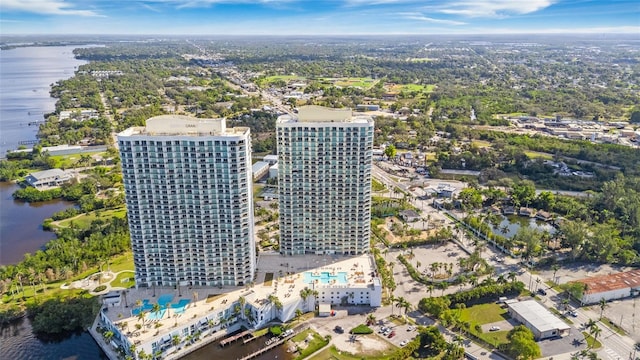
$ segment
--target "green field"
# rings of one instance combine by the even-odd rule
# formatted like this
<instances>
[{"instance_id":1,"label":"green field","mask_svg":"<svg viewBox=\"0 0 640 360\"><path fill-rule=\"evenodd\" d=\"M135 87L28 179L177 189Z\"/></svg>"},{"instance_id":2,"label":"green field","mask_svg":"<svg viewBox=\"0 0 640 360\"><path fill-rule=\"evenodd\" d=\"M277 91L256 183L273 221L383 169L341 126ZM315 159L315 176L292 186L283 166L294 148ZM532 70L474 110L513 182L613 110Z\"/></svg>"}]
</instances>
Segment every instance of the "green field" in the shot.
<instances>
[{"instance_id":1,"label":"green field","mask_svg":"<svg viewBox=\"0 0 640 360\"><path fill-rule=\"evenodd\" d=\"M79 167L78 161L80 160L81 156L91 156L99 154L103 157L107 157L106 152L86 152L88 153L76 154L62 155L58 155L50 156L55 162L54 168L62 168L67 169L77 167ZM83 166L90 165L88 164ZM93 162L93 158L91 161Z\"/></svg>"},{"instance_id":2,"label":"green field","mask_svg":"<svg viewBox=\"0 0 640 360\"><path fill-rule=\"evenodd\" d=\"M395 85L388 87L387 90L392 93L410 92L427 93L433 92L435 89L435 85L431 84L426 85L414 84L395 84Z\"/></svg>"},{"instance_id":3,"label":"green field","mask_svg":"<svg viewBox=\"0 0 640 360\"><path fill-rule=\"evenodd\" d=\"M407 58L407 62L413 62L418 63L429 62L437 60L438 59L430 58Z\"/></svg>"},{"instance_id":4,"label":"green field","mask_svg":"<svg viewBox=\"0 0 640 360\"><path fill-rule=\"evenodd\" d=\"M507 335L509 331L498 331L485 333L483 332L478 332L475 328L476 325L481 325L505 320L507 317L507 310L494 303L490 303L488 304L481 304L460 310L461 314L460 317L462 321L470 323L470 332L476 336L495 346L502 344L508 343Z\"/></svg>"},{"instance_id":5,"label":"green field","mask_svg":"<svg viewBox=\"0 0 640 360\"><path fill-rule=\"evenodd\" d=\"M487 148L491 147L491 143L487 141L483 140L474 140L473 139L472 144L475 145L480 148Z\"/></svg>"},{"instance_id":6,"label":"green field","mask_svg":"<svg viewBox=\"0 0 640 360\"><path fill-rule=\"evenodd\" d=\"M110 285L113 287L131 288L131 287L135 286L134 276L134 272L132 271L126 271L119 274L118 275L115 279L111 281ZM123 280L127 279L127 281Z\"/></svg>"},{"instance_id":7,"label":"green field","mask_svg":"<svg viewBox=\"0 0 640 360\"><path fill-rule=\"evenodd\" d=\"M467 308L461 310L461 320L470 322L474 324L481 324L479 325L505 320L506 309L501 308L498 304L491 303L487 304L481 304L477 305Z\"/></svg>"},{"instance_id":8,"label":"green field","mask_svg":"<svg viewBox=\"0 0 640 360\"><path fill-rule=\"evenodd\" d=\"M553 159L553 155L548 153L532 151L524 151L524 154L528 156L529 158L534 159L541 158L539 159L547 160L551 160Z\"/></svg>"},{"instance_id":9,"label":"green field","mask_svg":"<svg viewBox=\"0 0 640 360\"><path fill-rule=\"evenodd\" d=\"M259 80L258 83L259 86L265 86L265 85L279 81L283 81L287 82L295 80L302 81L306 81L306 78L300 76L292 75L275 75L273 76L269 76Z\"/></svg>"},{"instance_id":10,"label":"green field","mask_svg":"<svg viewBox=\"0 0 640 360\"><path fill-rule=\"evenodd\" d=\"M75 227L82 229L86 229L90 227L92 221L101 218L107 220L113 217L124 218L126 217L126 211L125 207L118 208L109 210L99 210L93 211L89 213L83 214L77 217L62 220L58 223L57 227L70 227L72 222Z\"/></svg>"}]
</instances>

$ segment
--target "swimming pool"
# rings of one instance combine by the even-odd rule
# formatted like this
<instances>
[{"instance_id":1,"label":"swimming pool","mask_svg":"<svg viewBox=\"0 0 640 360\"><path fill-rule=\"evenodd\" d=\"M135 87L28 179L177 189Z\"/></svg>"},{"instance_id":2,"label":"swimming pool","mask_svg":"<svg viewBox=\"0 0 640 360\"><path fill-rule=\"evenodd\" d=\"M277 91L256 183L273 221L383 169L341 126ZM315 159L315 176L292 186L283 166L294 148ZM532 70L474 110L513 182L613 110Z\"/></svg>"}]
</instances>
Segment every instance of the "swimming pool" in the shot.
<instances>
[{"instance_id":1,"label":"swimming pool","mask_svg":"<svg viewBox=\"0 0 640 360\"><path fill-rule=\"evenodd\" d=\"M326 272L315 273L309 272L305 272L304 275L303 281L308 284L318 280L323 284L328 284L334 281L340 284L347 284L347 272L340 272L333 274Z\"/></svg>"}]
</instances>

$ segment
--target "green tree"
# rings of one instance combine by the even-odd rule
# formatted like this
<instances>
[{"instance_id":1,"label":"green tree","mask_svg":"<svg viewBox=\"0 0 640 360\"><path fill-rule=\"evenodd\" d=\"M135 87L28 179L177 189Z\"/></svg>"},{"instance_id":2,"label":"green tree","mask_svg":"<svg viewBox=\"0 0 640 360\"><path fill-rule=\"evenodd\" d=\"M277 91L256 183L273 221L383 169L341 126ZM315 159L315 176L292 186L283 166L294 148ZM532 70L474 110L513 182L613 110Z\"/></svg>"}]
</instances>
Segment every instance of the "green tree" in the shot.
<instances>
[{"instance_id":1,"label":"green tree","mask_svg":"<svg viewBox=\"0 0 640 360\"><path fill-rule=\"evenodd\" d=\"M397 151L396 147L392 144L386 147L384 151L385 156L390 159L394 159L397 153Z\"/></svg>"},{"instance_id":2,"label":"green tree","mask_svg":"<svg viewBox=\"0 0 640 360\"><path fill-rule=\"evenodd\" d=\"M517 359L527 360L536 358L541 356L541 351L534 338L533 333L529 329L522 325L514 327L508 334L507 337L509 341L507 348L508 353L515 357Z\"/></svg>"}]
</instances>

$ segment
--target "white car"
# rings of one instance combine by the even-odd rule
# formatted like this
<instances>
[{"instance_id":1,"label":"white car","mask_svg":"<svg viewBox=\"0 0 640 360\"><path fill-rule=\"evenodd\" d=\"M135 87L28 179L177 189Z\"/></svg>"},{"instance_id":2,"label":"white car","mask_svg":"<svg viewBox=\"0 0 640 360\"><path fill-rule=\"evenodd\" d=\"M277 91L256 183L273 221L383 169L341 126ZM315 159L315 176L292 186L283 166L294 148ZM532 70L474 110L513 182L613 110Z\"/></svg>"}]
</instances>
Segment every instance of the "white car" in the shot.
<instances>
[{"instance_id":1,"label":"white car","mask_svg":"<svg viewBox=\"0 0 640 360\"><path fill-rule=\"evenodd\" d=\"M490 329L490 331L499 331L500 329L500 327L498 326L491 326Z\"/></svg>"},{"instance_id":2,"label":"white car","mask_svg":"<svg viewBox=\"0 0 640 360\"><path fill-rule=\"evenodd\" d=\"M404 341L400 342L400 346L403 347L406 345L407 345L408 341L408 340L402 340Z\"/></svg>"},{"instance_id":3,"label":"white car","mask_svg":"<svg viewBox=\"0 0 640 360\"><path fill-rule=\"evenodd\" d=\"M415 330L415 327L412 325L408 327L407 330L407 331L411 331Z\"/></svg>"}]
</instances>

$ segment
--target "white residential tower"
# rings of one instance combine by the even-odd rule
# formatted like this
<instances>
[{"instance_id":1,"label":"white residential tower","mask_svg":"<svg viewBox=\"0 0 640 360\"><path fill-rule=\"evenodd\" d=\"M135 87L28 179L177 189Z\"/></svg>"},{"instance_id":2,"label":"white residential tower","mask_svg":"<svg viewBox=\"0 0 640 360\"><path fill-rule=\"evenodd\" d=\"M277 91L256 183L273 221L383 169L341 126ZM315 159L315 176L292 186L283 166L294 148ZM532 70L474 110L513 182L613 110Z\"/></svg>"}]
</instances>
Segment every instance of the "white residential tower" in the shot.
<instances>
[{"instance_id":1,"label":"white residential tower","mask_svg":"<svg viewBox=\"0 0 640 360\"><path fill-rule=\"evenodd\" d=\"M278 176L280 221L280 252L285 255L322 254L333 254L354 255L368 252L370 240L371 196L371 176L374 123L370 116L354 115L350 109L332 109L315 106L300 107L297 116L284 115L277 120Z\"/></svg>"},{"instance_id":2,"label":"white residential tower","mask_svg":"<svg viewBox=\"0 0 640 360\"><path fill-rule=\"evenodd\" d=\"M225 119L203 119L172 115L149 118L145 127L132 127L118 134L129 224L135 267L136 286L243 286L253 281L255 270L255 247L253 221L250 133L249 128L226 128Z\"/></svg>"}]
</instances>

